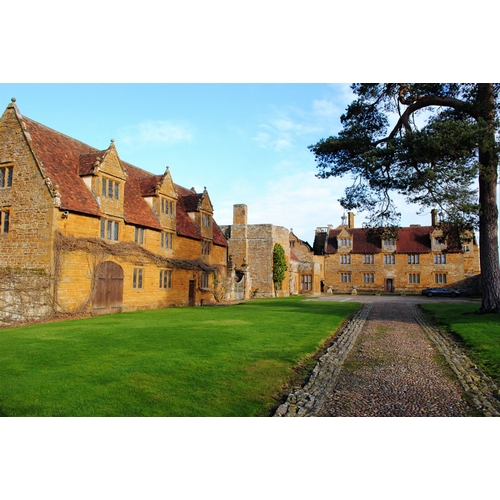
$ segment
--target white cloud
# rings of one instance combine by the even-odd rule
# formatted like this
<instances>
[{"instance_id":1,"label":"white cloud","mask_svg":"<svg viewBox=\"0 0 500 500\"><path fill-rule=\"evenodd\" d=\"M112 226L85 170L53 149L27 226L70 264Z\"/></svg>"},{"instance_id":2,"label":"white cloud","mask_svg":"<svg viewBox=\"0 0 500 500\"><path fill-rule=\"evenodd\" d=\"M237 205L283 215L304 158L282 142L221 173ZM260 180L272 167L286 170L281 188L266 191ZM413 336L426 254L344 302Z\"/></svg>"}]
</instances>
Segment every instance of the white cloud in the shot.
<instances>
[{"instance_id":1,"label":"white cloud","mask_svg":"<svg viewBox=\"0 0 500 500\"><path fill-rule=\"evenodd\" d=\"M268 117L267 121L259 126L260 130L255 136L254 139L260 147L277 151L281 151L292 148L295 144L296 140L309 134L319 134L321 130L312 119L310 115L305 114L301 111L296 109L290 109L288 110L275 110L275 116Z\"/></svg>"},{"instance_id":2,"label":"white cloud","mask_svg":"<svg viewBox=\"0 0 500 500\"><path fill-rule=\"evenodd\" d=\"M192 140L194 133L194 129L190 124L184 123L174 123L170 121L149 121L122 128L118 134L118 142L125 144L141 144L141 145L154 143L167 145Z\"/></svg>"},{"instance_id":3,"label":"white cloud","mask_svg":"<svg viewBox=\"0 0 500 500\"><path fill-rule=\"evenodd\" d=\"M336 227L341 224L341 220L344 210L338 201L344 194L345 187L352 183L349 177L338 179L316 179L314 171L303 171L274 178L261 187L260 192L254 194L247 203L248 207L248 224L271 224L293 230L300 239L313 243L316 227L325 227L330 224ZM430 212L417 216L418 206L407 204L402 196L394 196L397 207L402 214L401 225L406 226L413 224L430 225ZM224 197L217 206L216 220L222 224L232 224L232 204L244 202L243 200L234 201L232 197ZM356 213L355 218L355 227L361 227L366 218L364 213Z\"/></svg>"},{"instance_id":4,"label":"white cloud","mask_svg":"<svg viewBox=\"0 0 500 500\"><path fill-rule=\"evenodd\" d=\"M320 117L322 117L338 119L340 115L344 112L344 108L339 107L334 101L328 100L314 100L312 105L314 114Z\"/></svg>"}]
</instances>

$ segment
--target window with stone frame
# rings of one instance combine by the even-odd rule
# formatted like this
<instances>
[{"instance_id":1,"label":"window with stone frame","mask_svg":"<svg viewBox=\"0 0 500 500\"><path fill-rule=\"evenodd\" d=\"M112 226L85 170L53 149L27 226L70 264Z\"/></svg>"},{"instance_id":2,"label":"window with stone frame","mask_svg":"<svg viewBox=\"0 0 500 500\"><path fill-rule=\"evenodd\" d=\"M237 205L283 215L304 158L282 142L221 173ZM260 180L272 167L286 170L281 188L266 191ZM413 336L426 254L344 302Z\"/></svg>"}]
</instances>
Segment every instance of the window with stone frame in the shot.
<instances>
[{"instance_id":1,"label":"window with stone frame","mask_svg":"<svg viewBox=\"0 0 500 500\"><path fill-rule=\"evenodd\" d=\"M374 264L374 255L372 254L364 254L363 257L363 263L366 264Z\"/></svg>"},{"instance_id":2,"label":"window with stone frame","mask_svg":"<svg viewBox=\"0 0 500 500\"><path fill-rule=\"evenodd\" d=\"M160 244L161 242L161 247L167 249L172 249L173 247L173 233L167 232L162 232L161 235L161 239Z\"/></svg>"},{"instance_id":3,"label":"window with stone frame","mask_svg":"<svg viewBox=\"0 0 500 500\"><path fill-rule=\"evenodd\" d=\"M366 283L374 283L374 273L364 273L363 276L363 282Z\"/></svg>"},{"instance_id":4,"label":"window with stone frame","mask_svg":"<svg viewBox=\"0 0 500 500\"><path fill-rule=\"evenodd\" d=\"M209 214L203 213L202 214L202 225L205 227L211 227L211 217Z\"/></svg>"},{"instance_id":5,"label":"window with stone frame","mask_svg":"<svg viewBox=\"0 0 500 500\"><path fill-rule=\"evenodd\" d=\"M174 202L162 197L161 198L161 213L167 215L174 216L174 208L175 210Z\"/></svg>"},{"instance_id":6,"label":"window with stone frame","mask_svg":"<svg viewBox=\"0 0 500 500\"><path fill-rule=\"evenodd\" d=\"M7 188L12 187L13 175L13 167L11 166L1 166L0 169L0 188Z\"/></svg>"},{"instance_id":7,"label":"window with stone frame","mask_svg":"<svg viewBox=\"0 0 500 500\"><path fill-rule=\"evenodd\" d=\"M343 265L351 264L351 255L349 254L340 254L340 264Z\"/></svg>"},{"instance_id":8,"label":"window with stone frame","mask_svg":"<svg viewBox=\"0 0 500 500\"><path fill-rule=\"evenodd\" d=\"M202 240L202 254L205 255L210 255L211 246L211 242L207 240Z\"/></svg>"},{"instance_id":9,"label":"window with stone frame","mask_svg":"<svg viewBox=\"0 0 500 500\"><path fill-rule=\"evenodd\" d=\"M438 284L446 284L447 280L446 278L446 274L442 273L438 273L436 274L435 275L435 283Z\"/></svg>"},{"instance_id":10,"label":"window with stone frame","mask_svg":"<svg viewBox=\"0 0 500 500\"><path fill-rule=\"evenodd\" d=\"M434 263L437 264L446 264L446 254L434 254Z\"/></svg>"},{"instance_id":11,"label":"window with stone frame","mask_svg":"<svg viewBox=\"0 0 500 500\"><path fill-rule=\"evenodd\" d=\"M384 257L384 264L389 265L394 265L395 263L395 255L393 254L385 254Z\"/></svg>"},{"instance_id":12,"label":"window with stone frame","mask_svg":"<svg viewBox=\"0 0 500 500\"><path fill-rule=\"evenodd\" d=\"M408 276L408 283L411 284L419 284L420 282L420 274L416 273L410 273Z\"/></svg>"},{"instance_id":13,"label":"window with stone frame","mask_svg":"<svg viewBox=\"0 0 500 500\"><path fill-rule=\"evenodd\" d=\"M135 268L133 271L133 288L138 289L142 289L143 287L143 269L139 268Z\"/></svg>"},{"instance_id":14,"label":"window with stone frame","mask_svg":"<svg viewBox=\"0 0 500 500\"><path fill-rule=\"evenodd\" d=\"M408 254L408 264L412 265L413 264L419 264L419 254Z\"/></svg>"},{"instance_id":15,"label":"window with stone frame","mask_svg":"<svg viewBox=\"0 0 500 500\"><path fill-rule=\"evenodd\" d=\"M208 273L202 273L201 278L201 288L209 289L210 277L210 274Z\"/></svg>"},{"instance_id":16,"label":"window with stone frame","mask_svg":"<svg viewBox=\"0 0 500 500\"><path fill-rule=\"evenodd\" d=\"M351 273L340 273L340 282L343 283L350 283L351 281Z\"/></svg>"},{"instance_id":17,"label":"window with stone frame","mask_svg":"<svg viewBox=\"0 0 500 500\"><path fill-rule=\"evenodd\" d=\"M170 270L162 270L160 271L159 280L159 288L168 289L172 288L172 271Z\"/></svg>"},{"instance_id":18,"label":"window with stone frame","mask_svg":"<svg viewBox=\"0 0 500 500\"><path fill-rule=\"evenodd\" d=\"M4 209L0 210L0 234L6 234L9 232L10 218L10 211L8 210L2 210Z\"/></svg>"},{"instance_id":19,"label":"window with stone frame","mask_svg":"<svg viewBox=\"0 0 500 500\"><path fill-rule=\"evenodd\" d=\"M141 227L135 227L134 240L134 242L142 245L143 243L144 245L145 235L145 229Z\"/></svg>"},{"instance_id":20,"label":"window with stone frame","mask_svg":"<svg viewBox=\"0 0 500 500\"><path fill-rule=\"evenodd\" d=\"M101 238L106 239L113 241L118 241L119 233L119 222L106 219L101 219L100 236Z\"/></svg>"},{"instance_id":21,"label":"window with stone frame","mask_svg":"<svg viewBox=\"0 0 500 500\"><path fill-rule=\"evenodd\" d=\"M103 177L101 180L101 193L103 197L119 199L120 188L120 184L117 182Z\"/></svg>"},{"instance_id":22,"label":"window with stone frame","mask_svg":"<svg viewBox=\"0 0 500 500\"><path fill-rule=\"evenodd\" d=\"M302 275L301 278L301 286L303 291L311 291L312 289L312 275Z\"/></svg>"}]
</instances>

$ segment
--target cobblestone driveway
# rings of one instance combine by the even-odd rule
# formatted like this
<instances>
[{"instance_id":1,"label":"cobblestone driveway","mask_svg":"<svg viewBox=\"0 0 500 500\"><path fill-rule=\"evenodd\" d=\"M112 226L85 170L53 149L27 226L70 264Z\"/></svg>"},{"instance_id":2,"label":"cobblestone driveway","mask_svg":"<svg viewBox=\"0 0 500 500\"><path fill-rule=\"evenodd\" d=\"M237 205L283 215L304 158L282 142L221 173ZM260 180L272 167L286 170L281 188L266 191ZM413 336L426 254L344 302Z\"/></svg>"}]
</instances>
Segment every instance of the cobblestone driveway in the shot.
<instances>
[{"instance_id":1,"label":"cobblestone driveway","mask_svg":"<svg viewBox=\"0 0 500 500\"><path fill-rule=\"evenodd\" d=\"M288 397L287 402L279 407L276 416L439 416L499 415L497 399L491 397L491 390L499 391L491 381L477 370L437 328L427 325L415 305L418 299L399 297L395 300L345 297L345 300L368 302L350 327L340 337L319 362L308 384Z\"/></svg>"}]
</instances>

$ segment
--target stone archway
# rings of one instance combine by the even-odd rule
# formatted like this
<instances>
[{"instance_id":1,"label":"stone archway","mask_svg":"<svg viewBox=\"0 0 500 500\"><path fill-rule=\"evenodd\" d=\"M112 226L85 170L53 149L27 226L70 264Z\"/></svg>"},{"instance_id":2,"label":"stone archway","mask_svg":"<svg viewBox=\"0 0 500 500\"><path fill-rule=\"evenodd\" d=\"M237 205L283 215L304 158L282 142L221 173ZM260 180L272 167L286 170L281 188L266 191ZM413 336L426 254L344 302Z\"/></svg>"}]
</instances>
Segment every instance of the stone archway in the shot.
<instances>
[{"instance_id":1,"label":"stone archway","mask_svg":"<svg viewBox=\"0 0 500 500\"><path fill-rule=\"evenodd\" d=\"M96 271L96 287L95 294L92 306L92 314L97 315L118 313L122 311L123 292L124 274L121 266L111 261L107 261L100 264Z\"/></svg>"},{"instance_id":2,"label":"stone archway","mask_svg":"<svg viewBox=\"0 0 500 500\"><path fill-rule=\"evenodd\" d=\"M245 276L244 272L236 271L235 277L234 292L234 300L244 300L245 296Z\"/></svg>"}]
</instances>

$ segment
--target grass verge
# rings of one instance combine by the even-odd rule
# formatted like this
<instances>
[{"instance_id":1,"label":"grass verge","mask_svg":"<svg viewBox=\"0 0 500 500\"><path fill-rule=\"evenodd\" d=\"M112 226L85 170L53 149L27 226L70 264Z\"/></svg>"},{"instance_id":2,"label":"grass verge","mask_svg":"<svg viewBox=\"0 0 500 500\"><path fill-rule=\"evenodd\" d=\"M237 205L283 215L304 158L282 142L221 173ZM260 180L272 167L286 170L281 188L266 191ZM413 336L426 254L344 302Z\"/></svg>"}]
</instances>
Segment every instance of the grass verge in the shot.
<instances>
[{"instance_id":1,"label":"grass verge","mask_svg":"<svg viewBox=\"0 0 500 500\"><path fill-rule=\"evenodd\" d=\"M488 314L483 315L477 314L478 304L450 304L440 303L438 304L422 304L422 309L444 330L450 333L462 345L466 348L468 356L486 373L500 383L500 315Z\"/></svg>"},{"instance_id":2,"label":"grass verge","mask_svg":"<svg viewBox=\"0 0 500 500\"><path fill-rule=\"evenodd\" d=\"M299 297L256 300L238 306L169 309L138 312L0 330L0 414L6 416L265 416L278 403L284 387L304 376L305 370L312 368L312 356L359 305L351 303L305 301Z\"/></svg>"}]
</instances>

